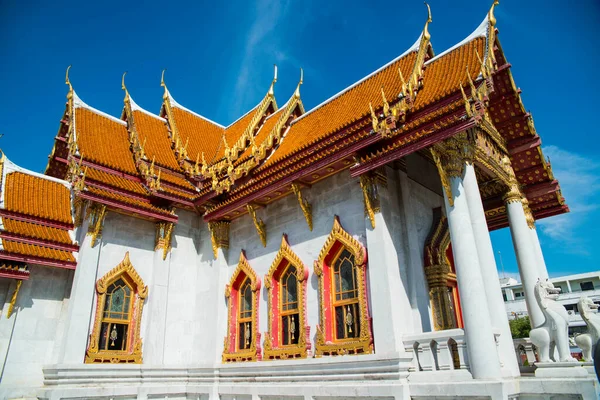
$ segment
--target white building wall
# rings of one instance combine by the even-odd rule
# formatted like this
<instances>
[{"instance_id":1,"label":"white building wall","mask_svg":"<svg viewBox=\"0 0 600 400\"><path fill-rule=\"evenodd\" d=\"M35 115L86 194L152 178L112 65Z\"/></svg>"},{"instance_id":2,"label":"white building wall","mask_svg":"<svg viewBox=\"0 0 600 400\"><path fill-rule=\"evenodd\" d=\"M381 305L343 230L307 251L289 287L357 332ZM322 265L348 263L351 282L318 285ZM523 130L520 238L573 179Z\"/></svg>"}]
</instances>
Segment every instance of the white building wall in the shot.
<instances>
[{"instance_id":1,"label":"white building wall","mask_svg":"<svg viewBox=\"0 0 600 400\"><path fill-rule=\"evenodd\" d=\"M0 317L0 354L4 357L0 360L3 364L0 387L0 398L6 398L7 390L16 395L28 396L34 393L33 388L41 386L43 382L42 366L49 364L56 363L59 355L55 351L57 340L61 337L64 321L61 317L65 310L66 300L70 289L72 272L64 269L34 265L30 265L30 280L23 281L11 318L7 319L8 306L15 287L15 280L0 278L0 295L3 307Z\"/></svg>"}]
</instances>

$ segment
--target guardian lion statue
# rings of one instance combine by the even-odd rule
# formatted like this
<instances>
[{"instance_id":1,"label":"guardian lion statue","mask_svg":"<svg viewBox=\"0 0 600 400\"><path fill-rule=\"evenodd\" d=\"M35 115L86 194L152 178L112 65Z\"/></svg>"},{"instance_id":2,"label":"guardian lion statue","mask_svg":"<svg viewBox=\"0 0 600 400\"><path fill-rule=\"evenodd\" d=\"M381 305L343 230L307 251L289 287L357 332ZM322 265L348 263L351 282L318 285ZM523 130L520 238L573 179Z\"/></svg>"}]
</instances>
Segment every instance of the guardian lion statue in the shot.
<instances>
[{"instance_id":1,"label":"guardian lion statue","mask_svg":"<svg viewBox=\"0 0 600 400\"><path fill-rule=\"evenodd\" d=\"M577 335L575 338L575 343L582 349L583 357L586 361L592 361L593 357L592 355L597 343L600 338L600 316L598 313L599 306L586 296L579 298L578 307L582 319L586 322L588 329L588 333Z\"/></svg>"},{"instance_id":2,"label":"guardian lion statue","mask_svg":"<svg viewBox=\"0 0 600 400\"><path fill-rule=\"evenodd\" d=\"M540 358L540 362L550 362L556 346L559 357L559 361L564 362L577 362L572 356L571 358L568 335L568 313L564 306L557 302L558 297L561 289L556 287L548 280L543 281L538 280L534 289L535 297L545 317L545 322L529 332L532 343L538 348ZM555 361L553 357L551 361Z\"/></svg>"}]
</instances>

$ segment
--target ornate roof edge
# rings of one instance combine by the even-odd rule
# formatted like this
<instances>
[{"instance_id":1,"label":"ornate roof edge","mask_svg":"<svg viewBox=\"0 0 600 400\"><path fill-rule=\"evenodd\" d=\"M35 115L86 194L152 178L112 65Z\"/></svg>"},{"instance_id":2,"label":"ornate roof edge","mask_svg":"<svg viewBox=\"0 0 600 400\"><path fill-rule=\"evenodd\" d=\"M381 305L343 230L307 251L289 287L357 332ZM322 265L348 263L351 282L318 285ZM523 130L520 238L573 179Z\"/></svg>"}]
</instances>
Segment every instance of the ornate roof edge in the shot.
<instances>
[{"instance_id":1,"label":"ornate roof edge","mask_svg":"<svg viewBox=\"0 0 600 400\"><path fill-rule=\"evenodd\" d=\"M225 130L225 127L219 123L201 115L185 107L176 101L173 97L170 92L165 85L165 94L163 97L164 99L169 101L171 107L177 108L183 111L185 111L191 114L219 127Z\"/></svg>"},{"instance_id":2,"label":"ornate roof edge","mask_svg":"<svg viewBox=\"0 0 600 400\"><path fill-rule=\"evenodd\" d=\"M422 40L423 32L413 44L403 53L385 64L376 70L347 87L342 90L319 104L311 109L307 111L302 115L294 120L292 123L293 125L305 117L344 94L380 72L391 65L409 54L413 52L418 52Z\"/></svg>"}]
</instances>

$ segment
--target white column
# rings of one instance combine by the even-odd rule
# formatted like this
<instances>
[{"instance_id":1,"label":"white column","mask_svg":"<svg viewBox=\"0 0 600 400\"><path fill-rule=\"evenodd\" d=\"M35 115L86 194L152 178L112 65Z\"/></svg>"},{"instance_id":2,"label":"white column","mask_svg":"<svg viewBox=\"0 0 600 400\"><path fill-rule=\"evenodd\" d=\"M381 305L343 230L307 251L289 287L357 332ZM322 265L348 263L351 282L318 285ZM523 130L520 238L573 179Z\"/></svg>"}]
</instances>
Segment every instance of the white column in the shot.
<instances>
[{"instance_id":1,"label":"white column","mask_svg":"<svg viewBox=\"0 0 600 400\"><path fill-rule=\"evenodd\" d=\"M572 292L572 287L571 289L570 281L568 280L566 280L566 283L569 294L570 293Z\"/></svg>"},{"instance_id":2,"label":"white column","mask_svg":"<svg viewBox=\"0 0 600 400\"><path fill-rule=\"evenodd\" d=\"M89 219L85 218L82 224L81 231L81 243L69 301L64 338L62 348L62 356L61 363L70 364L80 364L84 362L89 337L91 320L94 316L94 299L96 295L96 283L102 238L97 239L95 247L91 247L92 237L86 234L88 229Z\"/></svg>"},{"instance_id":3,"label":"white column","mask_svg":"<svg viewBox=\"0 0 600 400\"><path fill-rule=\"evenodd\" d=\"M536 255L538 268L540 279L544 280L549 278L548 272L543 253L535 225L530 229L530 233L532 242Z\"/></svg>"},{"instance_id":4,"label":"white column","mask_svg":"<svg viewBox=\"0 0 600 400\"><path fill-rule=\"evenodd\" d=\"M521 279L525 295L526 304L532 327L534 328L542 324L545 320L541 310L538 305L534 293L535 284L540 277L535 250L531 240L531 236L521 201L513 196L506 201L506 207L510 229L519 269Z\"/></svg>"},{"instance_id":5,"label":"white column","mask_svg":"<svg viewBox=\"0 0 600 400\"><path fill-rule=\"evenodd\" d=\"M408 290L401 277L401 259L398 254L403 252L401 236L393 222L394 217L399 218L398 200L390 194L397 194L396 180L393 174L388 174L387 187L377 184L381 212L375 213L375 227L373 229L369 218L365 216L367 246L368 252L369 296L373 325L374 347L377 354L403 353L402 333L413 333L413 324L410 316L412 312Z\"/></svg>"},{"instance_id":6,"label":"white column","mask_svg":"<svg viewBox=\"0 0 600 400\"><path fill-rule=\"evenodd\" d=\"M449 180L454 205L450 205L447 196L444 197L453 252L464 323L465 334L472 374L474 378L497 378L501 376L499 360L486 298L486 291L479 262L479 258L471 222L470 214L462 178L453 176Z\"/></svg>"},{"instance_id":7,"label":"white column","mask_svg":"<svg viewBox=\"0 0 600 400\"><path fill-rule=\"evenodd\" d=\"M164 357L165 339L169 284L170 264L171 255L169 251L165 260L163 260L163 249L160 248L154 251L152 282L149 288L147 304L144 309L144 317L149 318L143 345L143 358L144 364L155 365L159 365L164 364Z\"/></svg>"},{"instance_id":8,"label":"white column","mask_svg":"<svg viewBox=\"0 0 600 400\"><path fill-rule=\"evenodd\" d=\"M479 260L490 318L493 327L500 330L499 345L499 352L500 360L509 371L512 376L520 376L520 373L502 294L491 240L474 168L472 164L466 163L463 183L469 210L470 218Z\"/></svg>"}]
</instances>

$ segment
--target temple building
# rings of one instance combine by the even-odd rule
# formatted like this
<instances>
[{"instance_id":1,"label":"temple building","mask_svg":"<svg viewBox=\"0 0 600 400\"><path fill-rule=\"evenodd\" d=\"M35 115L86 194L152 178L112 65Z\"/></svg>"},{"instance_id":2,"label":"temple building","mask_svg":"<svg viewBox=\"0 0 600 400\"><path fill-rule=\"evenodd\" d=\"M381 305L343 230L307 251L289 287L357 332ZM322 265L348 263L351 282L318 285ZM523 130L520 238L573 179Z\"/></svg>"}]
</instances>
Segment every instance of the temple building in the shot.
<instances>
[{"instance_id":1,"label":"temple building","mask_svg":"<svg viewBox=\"0 0 600 400\"><path fill-rule=\"evenodd\" d=\"M530 115L523 104L497 34L494 4L471 35L443 52L434 52L428 28L431 14L414 44L392 61L308 111L301 100L302 73L294 93L276 93L277 74L255 106L227 127L177 103L163 71L164 95L156 114L137 105L123 75L123 113L113 117L85 103L93 96L77 94L67 72L67 103L44 176L21 168L2 155L0 197L0 316L1 398L77 399L304 399L587 399L596 396L595 378L577 364L578 377L522 376L517 362L488 231L510 226L529 314L535 327L546 320L534 297L534 284L548 275L536 230L536 221L569 211Z\"/></svg>"}]
</instances>

